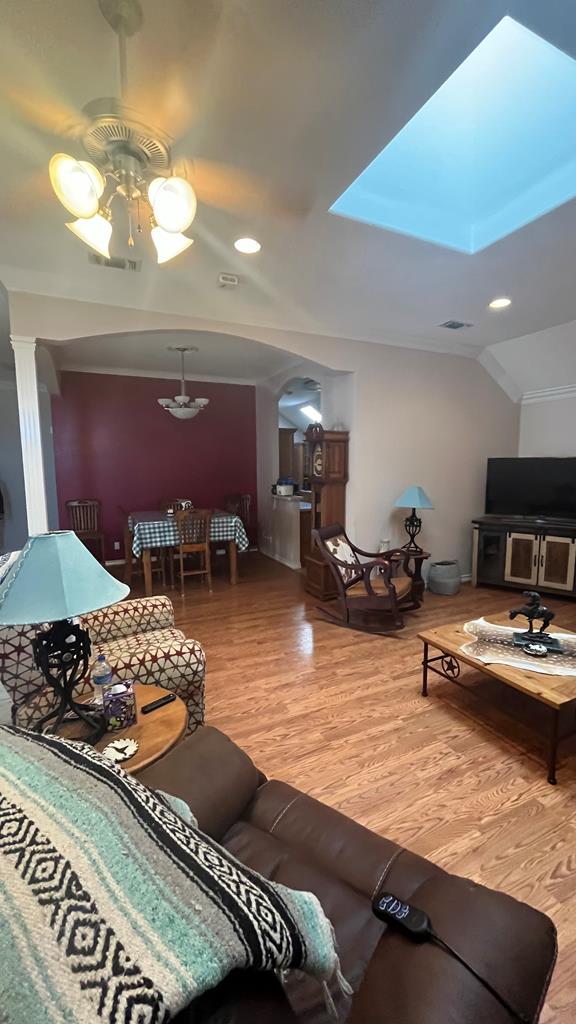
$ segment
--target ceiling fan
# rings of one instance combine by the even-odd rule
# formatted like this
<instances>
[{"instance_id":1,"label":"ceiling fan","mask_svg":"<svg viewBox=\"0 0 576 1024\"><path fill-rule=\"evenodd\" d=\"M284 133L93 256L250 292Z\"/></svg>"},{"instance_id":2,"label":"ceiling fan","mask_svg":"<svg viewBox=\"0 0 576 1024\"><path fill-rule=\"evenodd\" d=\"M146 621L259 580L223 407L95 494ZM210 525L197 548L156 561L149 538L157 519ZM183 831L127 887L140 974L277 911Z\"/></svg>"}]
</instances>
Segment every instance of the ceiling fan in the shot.
<instances>
[{"instance_id":1,"label":"ceiling fan","mask_svg":"<svg viewBox=\"0 0 576 1024\"><path fill-rule=\"evenodd\" d=\"M125 103L128 92L127 40L142 28L143 16L139 0L98 0L100 11L118 38L120 99L96 99L84 106L79 124L70 132L82 151L78 158L63 152L55 153L49 164L50 181L59 200L75 219L65 224L69 230L102 256L109 258L115 203L125 203L128 214L128 247L134 246L134 230L139 236L148 222L158 264L166 263L190 247L194 240L185 234L195 218L198 200L236 212L243 205L256 210L283 214L299 212L296 205L273 195L267 186L241 171L202 161L173 161L173 141L167 134L146 124Z\"/></svg>"}]
</instances>

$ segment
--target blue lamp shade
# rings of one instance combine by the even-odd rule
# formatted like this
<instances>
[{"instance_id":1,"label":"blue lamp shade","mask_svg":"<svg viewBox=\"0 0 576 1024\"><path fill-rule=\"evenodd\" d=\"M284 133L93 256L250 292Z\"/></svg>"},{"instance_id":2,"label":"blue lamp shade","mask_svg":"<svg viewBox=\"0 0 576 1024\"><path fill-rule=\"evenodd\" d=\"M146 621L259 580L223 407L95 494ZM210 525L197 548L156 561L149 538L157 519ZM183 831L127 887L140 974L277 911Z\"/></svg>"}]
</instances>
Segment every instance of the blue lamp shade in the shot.
<instances>
[{"instance_id":1,"label":"blue lamp shade","mask_svg":"<svg viewBox=\"0 0 576 1024\"><path fill-rule=\"evenodd\" d=\"M114 604L128 595L130 588L117 580L99 563L72 531L57 531L31 537L0 583L0 625L26 625L38 623L49 623L82 615Z\"/></svg>"},{"instance_id":2,"label":"blue lamp shade","mask_svg":"<svg viewBox=\"0 0 576 1024\"><path fill-rule=\"evenodd\" d=\"M396 501L394 507L400 508L429 509L433 509L434 507L423 489L415 484L406 488Z\"/></svg>"}]
</instances>

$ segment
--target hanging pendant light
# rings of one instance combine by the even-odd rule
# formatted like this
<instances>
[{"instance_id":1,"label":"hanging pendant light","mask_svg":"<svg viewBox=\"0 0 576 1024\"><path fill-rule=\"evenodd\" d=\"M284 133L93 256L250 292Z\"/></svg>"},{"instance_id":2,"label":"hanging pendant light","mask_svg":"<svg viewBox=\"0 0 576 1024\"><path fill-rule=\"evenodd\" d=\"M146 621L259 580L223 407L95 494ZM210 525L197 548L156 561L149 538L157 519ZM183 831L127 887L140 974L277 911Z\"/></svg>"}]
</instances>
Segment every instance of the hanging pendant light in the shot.
<instances>
[{"instance_id":1,"label":"hanging pendant light","mask_svg":"<svg viewBox=\"0 0 576 1024\"><path fill-rule=\"evenodd\" d=\"M184 357L186 352L199 350L194 347L177 347L170 347L167 351L176 351L180 353L181 359L181 387L180 394L172 398L161 398L157 399L158 404L167 411L175 418L180 419L189 419L193 418L209 404L209 399L205 398L196 398L192 399L187 395L186 390L184 370Z\"/></svg>"}]
</instances>

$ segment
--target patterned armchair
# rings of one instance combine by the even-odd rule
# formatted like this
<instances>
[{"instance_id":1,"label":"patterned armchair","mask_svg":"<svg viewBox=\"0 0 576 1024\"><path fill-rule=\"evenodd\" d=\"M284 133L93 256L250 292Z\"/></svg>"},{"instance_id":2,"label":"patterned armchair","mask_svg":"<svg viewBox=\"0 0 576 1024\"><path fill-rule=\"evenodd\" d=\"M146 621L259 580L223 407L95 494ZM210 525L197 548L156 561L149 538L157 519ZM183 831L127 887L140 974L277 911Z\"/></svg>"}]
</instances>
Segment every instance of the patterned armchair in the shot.
<instances>
[{"instance_id":1,"label":"patterned armchair","mask_svg":"<svg viewBox=\"0 0 576 1024\"><path fill-rule=\"evenodd\" d=\"M202 646L195 640L187 639L181 631L176 629L172 604L166 596L125 601L82 617L81 624L89 630L92 643L92 657L104 652L115 676L146 684L157 683L181 697L188 709L188 734L204 722L204 692L205 656ZM53 695L34 663L31 643L39 626L0 627L0 680L12 700L13 723L28 729L53 706ZM80 683L75 692L76 697L87 695L92 687L87 678Z\"/></svg>"}]
</instances>

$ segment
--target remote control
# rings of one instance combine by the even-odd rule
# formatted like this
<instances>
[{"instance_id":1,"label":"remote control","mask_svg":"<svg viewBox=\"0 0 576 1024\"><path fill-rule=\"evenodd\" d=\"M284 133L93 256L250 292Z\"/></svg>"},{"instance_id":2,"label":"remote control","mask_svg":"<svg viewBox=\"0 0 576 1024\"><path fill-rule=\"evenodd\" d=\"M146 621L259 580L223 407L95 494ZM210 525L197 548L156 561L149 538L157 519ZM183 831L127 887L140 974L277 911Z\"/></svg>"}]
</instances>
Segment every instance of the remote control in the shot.
<instances>
[{"instance_id":1,"label":"remote control","mask_svg":"<svg viewBox=\"0 0 576 1024\"><path fill-rule=\"evenodd\" d=\"M173 702L176 698L176 694L168 694L142 707L140 712L143 714L147 714L169 703Z\"/></svg>"},{"instance_id":2,"label":"remote control","mask_svg":"<svg viewBox=\"0 0 576 1024\"><path fill-rule=\"evenodd\" d=\"M372 908L375 915L384 921L397 927L404 932L415 942L424 942L431 938L431 923L427 914L419 909L403 902L393 895L386 892L380 892L373 901Z\"/></svg>"}]
</instances>

